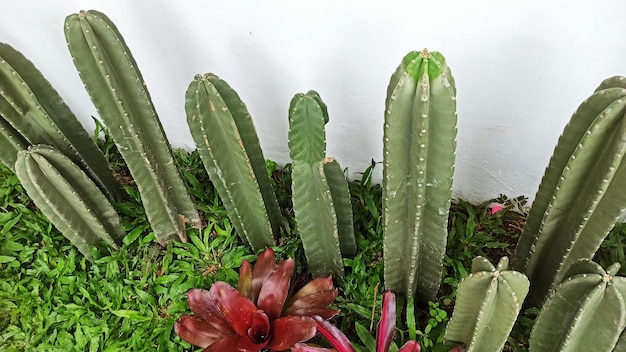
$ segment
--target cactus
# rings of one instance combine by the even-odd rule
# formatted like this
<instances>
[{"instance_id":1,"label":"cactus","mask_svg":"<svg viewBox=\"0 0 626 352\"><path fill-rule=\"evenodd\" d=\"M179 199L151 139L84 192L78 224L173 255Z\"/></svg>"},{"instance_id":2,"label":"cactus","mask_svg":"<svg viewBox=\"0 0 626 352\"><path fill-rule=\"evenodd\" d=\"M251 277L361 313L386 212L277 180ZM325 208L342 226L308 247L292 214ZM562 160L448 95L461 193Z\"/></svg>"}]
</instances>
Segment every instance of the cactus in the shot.
<instances>
[{"instance_id":1,"label":"cactus","mask_svg":"<svg viewBox=\"0 0 626 352\"><path fill-rule=\"evenodd\" d=\"M345 257L355 256L356 252L356 241L354 235L354 223L349 188L345 175L339 164L335 158L330 157L323 160L324 174L328 184L335 210L337 222L337 227L341 254Z\"/></svg>"},{"instance_id":2,"label":"cactus","mask_svg":"<svg viewBox=\"0 0 626 352\"><path fill-rule=\"evenodd\" d=\"M292 163L292 181L293 207L297 224L310 270L314 276L324 276L330 274L343 277L343 269L337 215L346 215L345 208L345 195L339 195L346 190L342 190L336 179L339 175L334 171L325 171L325 164L331 164L330 159L325 158L326 143L324 126L328 121L328 114L326 106L316 91L310 91L306 94L299 93L295 95L290 104L289 117L289 146ZM341 238L347 243L343 246L349 253L354 242L354 234L345 232ZM340 213L336 213L334 201L335 196L341 203L342 209ZM345 225L345 221L352 221L351 217L340 222ZM329 185L328 176L331 180L333 187ZM329 170L336 167L332 165L328 165Z\"/></svg>"},{"instance_id":3,"label":"cactus","mask_svg":"<svg viewBox=\"0 0 626 352\"><path fill-rule=\"evenodd\" d=\"M626 160L626 98L625 79L621 77L612 77L602 83L595 93L582 103L570 120L558 142L538 190L515 254L515 269L528 275L531 285L528 303L537 306L541 305L549 291L563 278L563 274L572 263L581 258L591 258L626 207Z\"/></svg>"},{"instance_id":4,"label":"cactus","mask_svg":"<svg viewBox=\"0 0 626 352\"><path fill-rule=\"evenodd\" d=\"M186 221L195 227L201 227L200 218L177 168L168 142L140 73L133 58L120 33L108 17L96 11L90 11L68 16L65 23L65 33L69 50L83 82L98 112L125 161L138 187L147 216L158 241L163 244L176 235L183 241L187 239L185 225Z\"/></svg>"},{"instance_id":5,"label":"cactus","mask_svg":"<svg viewBox=\"0 0 626 352\"><path fill-rule=\"evenodd\" d=\"M255 251L274 244L273 234L277 236L282 219L276 198L273 191L260 145L252 120L245 105L234 90L224 81L211 73L203 76L197 75L187 90L186 101L187 121L199 153L205 166L237 232Z\"/></svg>"},{"instance_id":6,"label":"cactus","mask_svg":"<svg viewBox=\"0 0 626 352\"><path fill-rule=\"evenodd\" d=\"M557 351L575 352L580 351L624 351L624 341L620 338L626 326L626 278L616 276L621 264L617 263L610 266L606 271L599 265L587 259L583 259L572 264L563 276L563 280L547 300L539 314L530 336L530 351L546 352Z\"/></svg>"},{"instance_id":7,"label":"cactus","mask_svg":"<svg viewBox=\"0 0 626 352\"><path fill-rule=\"evenodd\" d=\"M387 93L384 128L383 179L383 233L384 273L386 289L412 296L416 296L421 301L433 300L439 288L447 238L447 225L454 166L456 139L456 92L453 78L443 56L437 52L429 52L425 49L421 52L412 52L406 55L397 70L391 78Z\"/></svg>"},{"instance_id":8,"label":"cactus","mask_svg":"<svg viewBox=\"0 0 626 352\"><path fill-rule=\"evenodd\" d=\"M80 167L63 154L50 146L42 145L35 145L19 152L15 166L16 173L22 185L35 204L58 230L76 246L83 255L91 261L92 257L88 246L94 244L101 240L116 248L124 233L116 212L105 196Z\"/></svg>"},{"instance_id":9,"label":"cactus","mask_svg":"<svg viewBox=\"0 0 626 352\"><path fill-rule=\"evenodd\" d=\"M495 268L486 258L478 257L472 261L472 274L461 281L458 287L456 302L452 317L447 326L444 337L447 342L456 344L463 343L466 347L466 352L476 351L483 352L497 352L501 351L516 320L529 288L529 282L525 275L515 271L508 270L508 257L503 257Z\"/></svg>"},{"instance_id":10,"label":"cactus","mask_svg":"<svg viewBox=\"0 0 626 352\"><path fill-rule=\"evenodd\" d=\"M4 150L26 149L30 144L45 144L50 145L62 152L83 168L105 193L112 196L117 193L119 186L113 175L103 154L93 142L86 131L69 108L50 84L36 67L18 51L7 44L0 43L0 120L0 133L12 136L1 139L1 145L4 155ZM2 162L9 163L16 158L11 150L10 155L3 156ZM7 145L5 139L13 140ZM13 165L7 165L13 170Z\"/></svg>"}]
</instances>

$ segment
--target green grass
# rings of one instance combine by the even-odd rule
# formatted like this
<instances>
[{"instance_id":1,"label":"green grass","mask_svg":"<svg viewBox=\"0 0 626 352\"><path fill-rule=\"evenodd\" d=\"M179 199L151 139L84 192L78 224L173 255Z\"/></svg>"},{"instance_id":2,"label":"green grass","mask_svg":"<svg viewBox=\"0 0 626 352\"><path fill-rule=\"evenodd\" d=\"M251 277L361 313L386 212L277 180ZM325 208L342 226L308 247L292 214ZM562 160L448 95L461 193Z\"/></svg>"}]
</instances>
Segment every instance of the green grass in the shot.
<instances>
[{"instance_id":1,"label":"green grass","mask_svg":"<svg viewBox=\"0 0 626 352\"><path fill-rule=\"evenodd\" d=\"M125 182L126 198L115 204L127 233L120 250L107 249L108 253L94 252L94 263L87 262L34 206L10 170L0 166L0 351L199 351L178 338L173 329L176 318L188 312L185 293L192 287L207 288L218 279L236 285L238 269L243 259L254 261L255 255L235 234L197 154L176 151L175 156L206 225L203 231L189 229L189 243L172 242L165 248L156 243L140 203L139 195L111 141L106 137L100 144L120 179ZM525 216L511 211L489 214L486 203L476 206L460 200L451 208L448 246L439 298L427 306L409 306L416 313L399 315L397 341L398 345L410 338L417 338L426 351L446 351L441 344L446 323L451 314L458 282L469 272L472 257L485 255L495 262L503 255L511 255ZM359 180L350 183L353 205L358 255L344 260L346 276L338 282L340 294L333 306L341 311L335 322L357 345L358 351L370 351L372 342L370 334L379 318L383 283L381 205L381 187L372 183L373 162ZM296 284L308 280L302 246L296 235L290 196L290 170L267 162L284 216L283 231L275 250L279 258L296 257ZM608 236L597 258L603 265L616 261L623 262L626 226L620 225ZM530 310L522 313L509 339L506 351L524 351L536 311ZM524 201L520 198L512 200L499 199L513 209Z\"/></svg>"}]
</instances>

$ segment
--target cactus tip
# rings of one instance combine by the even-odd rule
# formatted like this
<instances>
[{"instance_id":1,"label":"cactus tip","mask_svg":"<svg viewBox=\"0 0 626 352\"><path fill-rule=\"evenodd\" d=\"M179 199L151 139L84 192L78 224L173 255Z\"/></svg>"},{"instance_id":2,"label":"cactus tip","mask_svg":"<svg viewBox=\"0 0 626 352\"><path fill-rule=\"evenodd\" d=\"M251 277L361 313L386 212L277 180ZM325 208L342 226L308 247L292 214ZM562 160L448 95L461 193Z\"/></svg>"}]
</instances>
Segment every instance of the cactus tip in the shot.
<instances>
[{"instance_id":1,"label":"cactus tip","mask_svg":"<svg viewBox=\"0 0 626 352\"><path fill-rule=\"evenodd\" d=\"M427 48L425 48L421 51L420 56L425 59L431 58L429 57L431 56Z\"/></svg>"}]
</instances>

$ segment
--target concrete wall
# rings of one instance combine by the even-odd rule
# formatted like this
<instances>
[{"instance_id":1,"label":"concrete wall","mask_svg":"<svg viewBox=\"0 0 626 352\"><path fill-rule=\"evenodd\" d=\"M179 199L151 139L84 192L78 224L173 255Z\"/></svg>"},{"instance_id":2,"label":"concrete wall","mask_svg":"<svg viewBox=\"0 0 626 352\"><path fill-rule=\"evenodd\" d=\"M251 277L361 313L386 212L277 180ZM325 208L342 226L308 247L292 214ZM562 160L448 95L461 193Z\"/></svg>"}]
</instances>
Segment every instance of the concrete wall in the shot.
<instances>
[{"instance_id":1,"label":"concrete wall","mask_svg":"<svg viewBox=\"0 0 626 352\"><path fill-rule=\"evenodd\" d=\"M287 137L287 108L293 94L315 88L328 105L331 119L327 126L328 154L337 157L354 178L373 160L382 161L382 132L384 101L389 77L408 50L435 49L445 54L457 82L459 126L454 194L472 201L482 201L503 193L511 196L526 195L532 198L561 131L580 102L606 77L626 74L626 4L623 0L425 1L300 1L114 0L100 1L56 0L0 1L0 40L22 51L48 78L87 127L93 128L90 116L96 114L72 64L64 41L63 18L82 9L96 9L107 14L118 26L138 62L171 143L177 147L194 147L185 120L184 93L194 74L212 72L227 80L239 93L252 112L266 157L282 163L288 162Z\"/></svg>"}]
</instances>

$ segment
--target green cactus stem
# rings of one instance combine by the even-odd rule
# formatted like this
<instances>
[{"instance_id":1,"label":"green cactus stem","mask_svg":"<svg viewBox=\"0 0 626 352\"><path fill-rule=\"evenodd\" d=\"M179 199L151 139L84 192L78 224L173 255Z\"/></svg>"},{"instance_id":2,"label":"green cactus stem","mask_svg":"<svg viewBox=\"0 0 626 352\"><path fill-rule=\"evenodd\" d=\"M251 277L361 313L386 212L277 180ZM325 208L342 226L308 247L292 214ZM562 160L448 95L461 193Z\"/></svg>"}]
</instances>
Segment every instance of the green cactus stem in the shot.
<instances>
[{"instance_id":1,"label":"green cactus stem","mask_svg":"<svg viewBox=\"0 0 626 352\"><path fill-rule=\"evenodd\" d=\"M351 198L347 181L343 170L335 158L328 157L323 160L324 173L332 198L337 220L337 225L341 254L345 257L350 257L356 255L356 240L354 234L354 225Z\"/></svg>"},{"instance_id":2,"label":"green cactus stem","mask_svg":"<svg viewBox=\"0 0 626 352\"><path fill-rule=\"evenodd\" d=\"M616 276L621 264L616 263L609 267L606 271L599 265L587 259L583 259L572 264L563 276L563 280L547 300L538 316L530 337L530 351L543 352L561 351L566 352L601 351L624 351L624 341L620 339L626 326L626 304L624 298L626 294L626 278Z\"/></svg>"},{"instance_id":3,"label":"green cactus stem","mask_svg":"<svg viewBox=\"0 0 626 352\"><path fill-rule=\"evenodd\" d=\"M35 145L19 152L15 166L16 173L22 185L35 204L57 229L76 246L85 257L91 260L92 256L89 250L89 245L95 245L101 240L115 248L124 235L118 215L106 197L80 167L63 154L50 146L42 145Z\"/></svg>"},{"instance_id":4,"label":"green cactus stem","mask_svg":"<svg viewBox=\"0 0 626 352\"><path fill-rule=\"evenodd\" d=\"M45 144L50 145L62 152L83 168L105 194L113 196L118 193L119 184L114 177L103 154L93 142L84 128L56 91L33 64L19 52L8 44L0 43L0 115L3 121L0 128L5 133L10 133L13 137L10 147L23 149L32 144ZM11 155L5 160L9 162L16 159ZM9 146L3 142L0 146ZM8 165L11 169L14 165Z\"/></svg>"},{"instance_id":5,"label":"green cactus stem","mask_svg":"<svg viewBox=\"0 0 626 352\"><path fill-rule=\"evenodd\" d=\"M325 276L331 274L338 277L343 277L343 265L340 247L337 220L333 198L324 168L326 144L324 125L328 122L328 110L316 91L310 91L306 94L299 93L295 95L290 104L289 117L289 149L292 160L292 182L293 206L296 222L310 269L314 276Z\"/></svg>"},{"instance_id":6,"label":"green cactus stem","mask_svg":"<svg viewBox=\"0 0 626 352\"><path fill-rule=\"evenodd\" d=\"M515 254L515 269L526 273L531 282L528 304L540 306L550 290L556 286L569 266L580 258L591 258L626 207L626 158L626 91L623 77L612 77L602 83L595 93L582 103L570 120L558 142L538 190Z\"/></svg>"},{"instance_id":7,"label":"green cactus stem","mask_svg":"<svg viewBox=\"0 0 626 352\"><path fill-rule=\"evenodd\" d=\"M508 257L503 257L495 268L486 258L478 257L473 260L471 275L462 280L458 286L457 297L452 317L449 322L445 334L445 339L448 343L457 344L465 344L467 352L497 352L501 351L516 320L529 288L529 282L525 275L515 271L508 270Z\"/></svg>"},{"instance_id":8,"label":"green cactus stem","mask_svg":"<svg viewBox=\"0 0 626 352\"><path fill-rule=\"evenodd\" d=\"M237 232L255 251L275 244L273 235L277 235L282 218L269 178L264 158L252 120L245 105L234 90L224 81L212 74L197 75L187 90L186 99L187 122L204 165L222 201Z\"/></svg>"},{"instance_id":9,"label":"green cactus stem","mask_svg":"<svg viewBox=\"0 0 626 352\"><path fill-rule=\"evenodd\" d=\"M440 285L443 260L447 239L447 225L454 169L456 138L456 104L454 80L443 56L437 52L429 52L425 49L421 52L412 52L406 55L395 73L391 77L386 100L384 131L383 175L384 273L386 289L405 294L423 301L433 300Z\"/></svg>"},{"instance_id":10,"label":"green cactus stem","mask_svg":"<svg viewBox=\"0 0 626 352\"><path fill-rule=\"evenodd\" d=\"M172 155L172 151L135 61L117 28L107 16L96 11L88 11L68 16L65 23L65 31L68 47L76 67L93 103L125 161L138 187L147 216L158 241L163 244L176 235L184 242L186 238L185 222L195 227L201 227L200 219Z\"/></svg>"}]
</instances>

